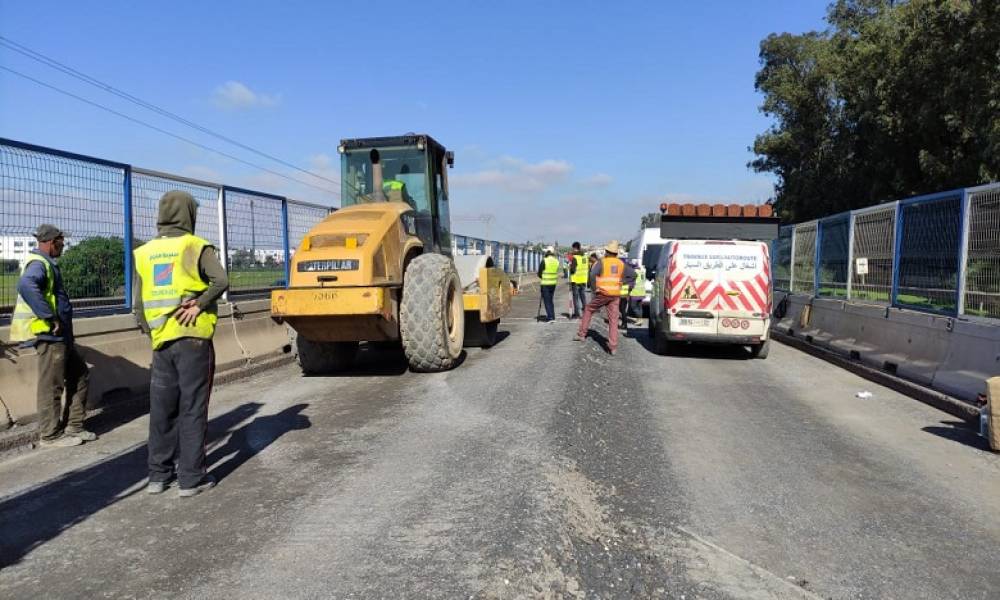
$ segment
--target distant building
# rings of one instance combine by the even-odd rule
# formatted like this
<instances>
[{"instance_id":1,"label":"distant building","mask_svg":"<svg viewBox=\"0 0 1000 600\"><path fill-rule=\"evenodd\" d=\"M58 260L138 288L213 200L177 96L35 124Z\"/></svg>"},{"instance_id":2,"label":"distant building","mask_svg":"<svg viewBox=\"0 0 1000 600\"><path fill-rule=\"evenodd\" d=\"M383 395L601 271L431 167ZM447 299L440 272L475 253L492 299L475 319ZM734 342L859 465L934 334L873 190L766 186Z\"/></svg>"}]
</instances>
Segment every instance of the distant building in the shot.
<instances>
[{"instance_id":1,"label":"distant building","mask_svg":"<svg viewBox=\"0 0 1000 600\"><path fill-rule=\"evenodd\" d=\"M0 260L6 260L13 259L18 261L19 268L23 266L29 252L37 247L37 242L35 238L30 236L0 236ZM71 244L67 241L64 247L67 250Z\"/></svg>"}]
</instances>

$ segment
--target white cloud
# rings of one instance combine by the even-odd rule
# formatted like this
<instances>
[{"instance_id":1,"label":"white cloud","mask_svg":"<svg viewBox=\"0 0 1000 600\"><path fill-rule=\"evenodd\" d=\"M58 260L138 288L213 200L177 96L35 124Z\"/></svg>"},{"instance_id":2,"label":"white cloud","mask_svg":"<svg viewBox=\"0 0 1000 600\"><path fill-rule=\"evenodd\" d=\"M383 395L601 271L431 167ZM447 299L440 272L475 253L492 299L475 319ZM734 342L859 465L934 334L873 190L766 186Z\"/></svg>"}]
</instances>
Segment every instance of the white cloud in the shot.
<instances>
[{"instance_id":1,"label":"white cloud","mask_svg":"<svg viewBox=\"0 0 1000 600\"><path fill-rule=\"evenodd\" d=\"M451 186L455 188L493 188L511 192L539 192L565 181L573 169L571 164L562 160L546 160L536 163L529 163L521 159L508 156L501 156L494 167L466 174L458 173L450 177Z\"/></svg>"},{"instance_id":2,"label":"white cloud","mask_svg":"<svg viewBox=\"0 0 1000 600\"><path fill-rule=\"evenodd\" d=\"M243 83L236 81L228 81L214 89L212 102L219 108L229 110L272 107L278 105L281 100L281 95L266 94L255 92Z\"/></svg>"},{"instance_id":3,"label":"white cloud","mask_svg":"<svg viewBox=\"0 0 1000 600\"><path fill-rule=\"evenodd\" d=\"M583 180L583 184L588 187L599 188L603 188L609 186L613 181L612 176L604 173L599 173Z\"/></svg>"}]
</instances>

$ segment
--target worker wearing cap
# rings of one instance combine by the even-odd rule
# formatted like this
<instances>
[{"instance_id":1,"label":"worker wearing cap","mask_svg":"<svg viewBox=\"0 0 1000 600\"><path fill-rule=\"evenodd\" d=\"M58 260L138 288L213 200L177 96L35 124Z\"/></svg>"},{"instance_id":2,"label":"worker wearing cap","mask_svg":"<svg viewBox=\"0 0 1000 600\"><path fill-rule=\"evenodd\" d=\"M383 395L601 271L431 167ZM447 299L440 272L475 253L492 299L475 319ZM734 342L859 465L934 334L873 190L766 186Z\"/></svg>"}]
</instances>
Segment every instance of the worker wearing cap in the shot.
<instances>
[{"instance_id":1,"label":"worker wearing cap","mask_svg":"<svg viewBox=\"0 0 1000 600\"><path fill-rule=\"evenodd\" d=\"M539 263L538 272L538 276L540 280L541 299L544 304L546 315L545 322L551 322L555 320L554 295L558 279L560 262L556 255L555 247L550 246L545 249L545 254L543 260Z\"/></svg>"},{"instance_id":2,"label":"worker wearing cap","mask_svg":"<svg viewBox=\"0 0 1000 600\"><path fill-rule=\"evenodd\" d=\"M37 369L38 379L36 395L40 442L41 446L67 447L98 439L96 435L83 427L89 380L89 369L74 344L71 303L63 285L62 275L55 260L62 255L65 241L63 232L52 224L41 224L34 233L38 246L27 255L17 287L17 296L10 329L12 342L19 342L21 348L34 347L37 355ZM65 390L67 406L64 411L62 397Z\"/></svg>"},{"instance_id":3,"label":"worker wearing cap","mask_svg":"<svg viewBox=\"0 0 1000 600\"><path fill-rule=\"evenodd\" d=\"M217 319L217 301L228 287L228 279L212 245L207 241L194 235L197 207L190 193L170 190L160 199L157 224L158 236L135 249L135 278L134 309L140 328L150 336L153 350L150 371L150 408L148 454L149 480L147 488L148 493L161 493L176 475L180 497L193 496L213 486L215 481L206 471L205 444L208 404L214 376L215 356L212 340Z\"/></svg>"},{"instance_id":4,"label":"worker wearing cap","mask_svg":"<svg viewBox=\"0 0 1000 600\"><path fill-rule=\"evenodd\" d=\"M634 284L635 271L618 257L620 249L617 241L613 240L605 246L605 257L596 263L590 271L590 277L593 281L596 292L594 298L586 305L579 329L573 340L582 341L587 336L590 323L594 313L602 307L606 308L608 316L608 349L611 355L616 354L618 343L618 331L616 325L619 318L619 304L622 286Z\"/></svg>"},{"instance_id":5,"label":"worker wearing cap","mask_svg":"<svg viewBox=\"0 0 1000 600\"><path fill-rule=\"evenodd\" d=\"M575 319L580 318L583 308L587 303L586 292L589 270L587 257L582 251L580 242L573 242L572 247L571 262L569 263L570 273L570 286L573 305L573 313L571 318Z\"/></svg>"}]
</instances>

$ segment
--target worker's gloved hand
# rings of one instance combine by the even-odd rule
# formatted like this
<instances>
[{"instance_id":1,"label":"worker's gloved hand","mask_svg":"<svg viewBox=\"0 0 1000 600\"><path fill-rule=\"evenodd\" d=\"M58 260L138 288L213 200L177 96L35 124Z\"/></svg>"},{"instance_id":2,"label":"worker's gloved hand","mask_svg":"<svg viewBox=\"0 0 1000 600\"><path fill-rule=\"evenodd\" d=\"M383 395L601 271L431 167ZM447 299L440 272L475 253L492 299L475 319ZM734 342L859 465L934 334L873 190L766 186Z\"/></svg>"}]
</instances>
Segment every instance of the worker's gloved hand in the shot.
<instances>
[{"instance_id":1,"label":"worker's gloved hand","mask_svg":"<svg viewBox=\"0 0 1000 600\"><path fill-rule=\"evenodd\" d=\"M59 319L53 319L53 324L51 333L56 336L61 335L62 331L62 325Z\"/></svg>"},{"instance_id":2,"label":"worker's gloved hand","mask_svg":"<svg viewBox=\"0 0 1000 600\"><path fill-rule=\"evenodd\" d=\"M184 301L174 314L174 318L183 326L190 326L195 322L201 310L194 299L190 299Z\"/></svg>"}]
</instances>

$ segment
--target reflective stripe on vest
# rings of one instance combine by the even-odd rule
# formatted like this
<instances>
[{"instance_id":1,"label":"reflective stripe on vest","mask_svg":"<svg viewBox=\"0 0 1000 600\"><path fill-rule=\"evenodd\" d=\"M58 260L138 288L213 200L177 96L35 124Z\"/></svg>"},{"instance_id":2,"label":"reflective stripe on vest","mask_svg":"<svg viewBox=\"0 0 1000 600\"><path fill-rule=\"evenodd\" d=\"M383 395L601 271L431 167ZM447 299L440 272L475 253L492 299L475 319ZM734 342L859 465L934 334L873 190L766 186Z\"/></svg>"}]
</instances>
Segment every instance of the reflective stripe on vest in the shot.
<instances>
[{"instance_id":1,"label":"reflective stripe on vest","mask_svg":"<svg viewBox=\"0 0 1000 600\"><path fill-rule=\"evenodd\" d=\"M544 259L544 263L540 285L552 286L557 284L559 267L559 260L552 256L546 256Z\"/></svg>"},{"instance_id":2,"label":"reflective stripe on vest","mask_svg":"<svg viewBox=\"0 0 1000 600\"><path fill-rule=\"evenodd\" d=\"M624 264L622 260L614 257L606 257L601 260L602 267L600 275L596 279L597 291L603 295L612 296L620 296L622 288L622 280L624 272Z\"/></svg>"},{"instance_id":3,"label":"reflective stripe on vest","mask_svg":"<svg viewBox=\"0 0 1000 600\"><path fill-rule=\"evenodd\" d=\"M643 269L638 269L635 283L631 290L630 297L645 297L646 293L645 288L645 277Z\"/></svg>"},{"instance_id":4,"label":"reflective stripe on vest","mask_svg":"<svg viewBox=\"0 0 1000 600\"><path fill-rule=\"evenodd\" d=\"M571 283L578 284L586 284L588 280L588 272L587 257L582 254L578 254L573 256L576 264L574 273L571 276Z\"/></svg>"},{"instance_id":5,"label":"reflective stripe on vest","mask_svg":"<svg viewBox=\"0 0 1000 600\"><path fill-rule=\"evenodd\" d=\"M209 339L213 336L217 319L217 309L213 306L200 313L193 324L184 327L172 316L184 300L195 298L208 288L208 284L201 279L198 266L201 254L205 247L210 245L207 241L193 235L186 234L182 236L157 238L143 245L134 251L136 269L142 281L141 295L143 306L143 314L149 327L153 350L160 349L166 342L185 337Z\"/></svg>"},{"instance_id":6,"label":"reflective stripe on vest","mask_svg":"<svg viewBox=\"0 0 1000 600\"><path fill-rule=\"evenodd\" d=\"M401 181L392 179L383 181L383 192L387 194L391 191L402 191L405 184Z\"/></svg>"},{"instance_id":7,"label":"reflective stripe on vest","mask_svg":"<svg viewBox=\"0 0 1000 600\"><path fill-rule=\"evenodd\" d=\"M11 320L10 331L10 342L21 342L31 340L42 334L50 332L52 327L48 321L38 318L19 293L16 297L15 305ZM55 316L57 312L56 308L55 283L51 264L43 257L34 253L29 253L21 272L22 276L32 262L41 261L44 265L46 276L46 284L42 296Z\"/></svg>"}]
</instances>

